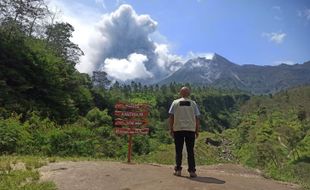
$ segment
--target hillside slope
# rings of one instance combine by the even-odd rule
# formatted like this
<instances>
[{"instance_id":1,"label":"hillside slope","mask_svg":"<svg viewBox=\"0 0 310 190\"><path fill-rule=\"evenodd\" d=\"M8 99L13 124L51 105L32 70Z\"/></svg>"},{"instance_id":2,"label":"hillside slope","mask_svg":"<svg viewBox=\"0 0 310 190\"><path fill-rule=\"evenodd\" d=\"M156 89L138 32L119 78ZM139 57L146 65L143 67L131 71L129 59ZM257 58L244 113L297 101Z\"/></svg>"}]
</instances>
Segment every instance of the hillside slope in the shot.
<instances>
[{"instance_id":1,"label":"hillside slope","mask_svg":"<svg viewBox=\"0 0 310 190\"><path fill-rule=\"evenodd\" d=\"M257 94L263 94L276 92L287 88L306 84L310 84L310 61L301 64L289 65L283 64L275 66L242 65L236 64L217 54L216 54L211 58L200 57L188 60L181 68L171 75L161 81L159 84L168 84L172 82L181 83L189 83L199 85L205 85L229 89L233 89L235 88L251 92Z\"/></svg>"}]
</instances>

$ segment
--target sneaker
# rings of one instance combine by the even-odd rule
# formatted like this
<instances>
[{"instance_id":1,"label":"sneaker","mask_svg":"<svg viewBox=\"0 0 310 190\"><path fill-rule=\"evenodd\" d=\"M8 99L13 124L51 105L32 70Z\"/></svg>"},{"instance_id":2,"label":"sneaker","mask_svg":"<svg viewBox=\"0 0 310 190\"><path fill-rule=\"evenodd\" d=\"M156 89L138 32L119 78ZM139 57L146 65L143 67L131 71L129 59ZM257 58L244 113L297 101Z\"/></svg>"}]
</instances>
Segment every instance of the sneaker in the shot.
<instances>
[{"instance_id":1,"label":"sneaker","mask_svg":"<svg viewBox=\"0 0 310 190\"><path fill-rule=\"evenodd\" d=\"M197 174L194 172L189 172L190 177L193 178L197 177Z\"/></svg>"},{"instance_id":2,"label":"sneaker","mask_svg":"<svg viewBox=\"0 0 310 190\"><path fill-rule=\"evenodd\" d=\"M174 170L174 175L177 176L181 176L181 170L176 170L175 172Z\"/></svg>"}]
</instances>

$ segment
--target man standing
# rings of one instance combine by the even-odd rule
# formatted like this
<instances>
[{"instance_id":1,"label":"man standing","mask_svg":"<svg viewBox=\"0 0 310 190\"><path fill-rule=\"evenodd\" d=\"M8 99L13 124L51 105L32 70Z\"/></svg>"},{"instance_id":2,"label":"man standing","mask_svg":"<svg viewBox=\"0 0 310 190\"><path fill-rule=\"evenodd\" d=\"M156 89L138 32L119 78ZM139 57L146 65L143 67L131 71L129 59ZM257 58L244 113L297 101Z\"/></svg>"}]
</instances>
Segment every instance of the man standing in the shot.
<instances>
[{"instance_id":1,"label":"man standing","mask_svg":"<svg viewBox=\"0 0 310 190\"><path fill-rule=\"evenodd\" d=\"M174 175L181 176L182 164L182 155L184 140L186 144L188 165L188 170L190 177L197 177L195 166L194 148L195 140L198 137L200 124L198 116L200 115L200 113L196 103L193 100L189 99L190 91L188 87L182 87L180 91L181 98L173 101L173 102L169 110L170 115L169 120L170 133L174 138L176 158L176 163Z\"/></svg>"}]
</instances>

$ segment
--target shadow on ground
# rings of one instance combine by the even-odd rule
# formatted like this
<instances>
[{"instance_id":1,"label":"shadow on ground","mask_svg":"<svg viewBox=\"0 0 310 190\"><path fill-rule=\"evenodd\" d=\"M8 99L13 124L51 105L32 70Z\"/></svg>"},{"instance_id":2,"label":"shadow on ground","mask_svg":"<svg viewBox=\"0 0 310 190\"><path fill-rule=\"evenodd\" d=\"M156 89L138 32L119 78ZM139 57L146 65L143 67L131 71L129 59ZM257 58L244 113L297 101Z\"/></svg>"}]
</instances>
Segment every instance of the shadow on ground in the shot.
<instances>
[{"instance_id":1,"label":"shadow on ground","mask_svg":"<svg viewBox=\"0 0 310 190\"><path fill-rule=\"evenodd\" d=\"M211 177L207 177L199 176L194 178L188 177L183 177L188 179L190 180L199 182L203 183L207 183L220 184L224 184L225 182L225 181L215 178Z\"/></svg>"}]
</instances>

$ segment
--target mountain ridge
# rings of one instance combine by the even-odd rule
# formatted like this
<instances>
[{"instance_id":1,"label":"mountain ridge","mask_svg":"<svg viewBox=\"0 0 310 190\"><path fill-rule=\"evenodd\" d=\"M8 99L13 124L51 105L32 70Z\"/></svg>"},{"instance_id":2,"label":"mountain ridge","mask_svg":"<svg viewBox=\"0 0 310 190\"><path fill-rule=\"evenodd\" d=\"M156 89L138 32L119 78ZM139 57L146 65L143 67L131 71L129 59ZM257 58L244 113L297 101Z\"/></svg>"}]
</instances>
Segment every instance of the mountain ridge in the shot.
<instances>
[{"instance_id":1,"label":"mountain ridge","mask_svg":"<svg viewBox=\"0 0 310 190\"><path fill-rule=\"evenodd\" d=\"M183 66L172 74L160 81L158 84L168 84L172 82L181 83L188 83L198 85L206 85L210 86L230 89L235 88L257 94L273 93L281 90L300 85L310 84L310 61L300 64L291 65L283 64L272 66L266 65L262 66L256 65L240 65L232 62L215 52L211 58L199 57L188 60Z\"/></svg>"}]
</instances>

